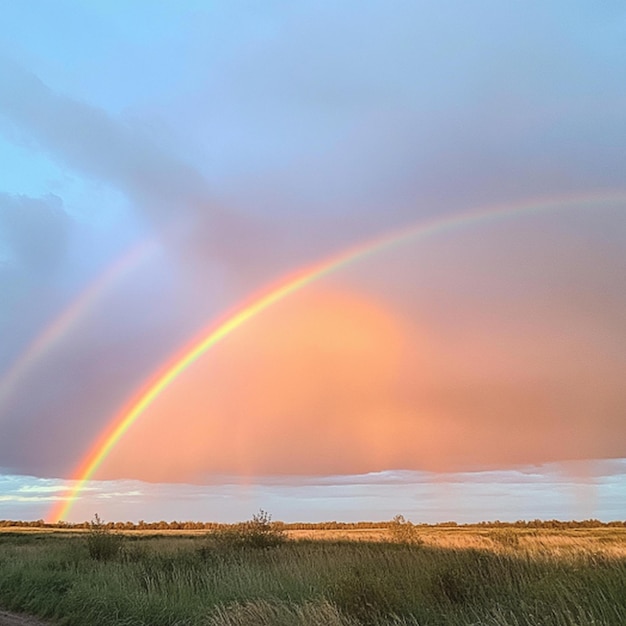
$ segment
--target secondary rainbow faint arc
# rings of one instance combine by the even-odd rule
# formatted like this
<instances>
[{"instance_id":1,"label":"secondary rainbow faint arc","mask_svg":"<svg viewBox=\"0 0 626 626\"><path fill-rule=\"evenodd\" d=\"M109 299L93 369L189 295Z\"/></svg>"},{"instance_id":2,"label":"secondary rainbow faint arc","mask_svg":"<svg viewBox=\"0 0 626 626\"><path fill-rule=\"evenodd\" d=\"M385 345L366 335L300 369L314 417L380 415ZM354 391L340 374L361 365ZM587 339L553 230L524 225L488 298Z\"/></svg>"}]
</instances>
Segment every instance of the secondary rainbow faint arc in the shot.
<instances>
[{"instance_id":1,"label":"secondary rainbow faint arc","mask_svg":"<svg viewBox=\"0 0 626 626\"><path fill-rule=\"evenodd\" d=\"M59 343L98 300L100 296L116 283L120 278L147 258L156 248L156 242L150 238L133 245L109 265L50 322L38 334L17 357L0 379L0 416L7 405L18 384L28 373L55 345Z\"/></svg>"},{"instance_id":2,"label":"secondary rainbow faint arc","mask_svg":"<svg viewBox=\"0 0 626 626\"><path fill-rule=\"evenodd\" d=\"M498 219L564 208L573 208L586 205L591 202L606 204L626 202L626 192L607 192L599 194L555 197L481 209L423 222L350 248L346 251L293 273L236 309L220 323L214 323L184 350L172 359L154 375L140 393L115 416L74 471L74 484L63 499L51 511L48 517L51 521L66 519L72 507L83 488L125 433L169 385L209 349L245 323L289 295L351 263L408 241L461 227L490 218Z\"/></svg>"}]
</instances>

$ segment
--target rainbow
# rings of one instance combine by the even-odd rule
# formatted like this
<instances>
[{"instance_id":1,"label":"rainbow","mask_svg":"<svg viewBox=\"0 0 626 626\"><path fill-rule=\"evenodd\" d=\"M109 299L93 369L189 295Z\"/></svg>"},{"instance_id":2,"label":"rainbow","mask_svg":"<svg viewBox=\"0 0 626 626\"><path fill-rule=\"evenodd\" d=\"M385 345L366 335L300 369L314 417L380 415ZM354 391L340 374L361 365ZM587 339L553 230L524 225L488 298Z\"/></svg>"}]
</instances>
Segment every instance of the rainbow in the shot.
<instances>
[{"instance_id":1,"label":"rainbow","mask_svg":"<svg viewBox=\"0 0 626 626\"><path fill-rule=\"evenodd\" d=\"M27 346L14 361L0 380L0 416L2 415L21 380L25 378L30 370L50 351L64 339L70 331L86 314L106 291L128 272L150 256L156 248L156 242L148 238L130 247L103 271L84 289L71 301L69 305L48 324Z\"/></svg>"},{"instance_id":2,"label":"rainbow","mask_svg":"<svg viewBox=\"0 0 626 626\"><path fill-rule=\"evenodd\" d=\"M74 471L73 484L67 493L49 513L48 519L52 521L65 520L82 491L106 458L128 430L169 385L211 348L247 322L275 304L312 283L355 262L402 244L460 228L489 219L501 219L565 208L586 208L590 205L626 203L625 191L579 196L563 196L485 208L423 222L353 247L345 251L289 275L241 305L219 322L212 324L156 372L138 394L130 400L110 422Z\"/></svg>"}]
</instances>

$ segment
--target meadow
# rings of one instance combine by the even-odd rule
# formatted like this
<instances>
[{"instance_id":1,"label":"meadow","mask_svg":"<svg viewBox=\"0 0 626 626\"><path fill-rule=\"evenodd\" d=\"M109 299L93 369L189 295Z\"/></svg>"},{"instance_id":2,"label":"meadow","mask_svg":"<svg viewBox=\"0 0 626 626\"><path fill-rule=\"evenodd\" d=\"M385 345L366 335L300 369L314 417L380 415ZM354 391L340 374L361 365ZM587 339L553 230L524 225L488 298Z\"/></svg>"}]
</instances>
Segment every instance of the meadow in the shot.
<instances>
[{"instance_id":1,"label":"meadow","mask_svg":"<svg viewBox=\"0 0 626 626\"><path fill-rule=\"evenodd\" d=\"M382 528L284 528L258 517L244 524L207 531L112 531L100 524L83 531L58 531L6 528L0 534L0 608L33 614L60 625L75 626L147 625L154 626L480 626L623 626L626 622L626 527L573 528L522 528L502 526L414 526L400 518Z\"/></svg>"}]
</instances>

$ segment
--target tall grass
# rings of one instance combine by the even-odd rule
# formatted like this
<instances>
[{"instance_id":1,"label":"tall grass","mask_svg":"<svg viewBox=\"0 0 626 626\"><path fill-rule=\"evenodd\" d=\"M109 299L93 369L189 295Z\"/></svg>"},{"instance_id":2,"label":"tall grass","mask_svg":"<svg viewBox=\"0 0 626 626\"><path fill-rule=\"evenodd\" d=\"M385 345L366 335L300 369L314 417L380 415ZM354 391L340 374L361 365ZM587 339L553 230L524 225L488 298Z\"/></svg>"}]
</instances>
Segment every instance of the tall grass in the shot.
<instances>
[{"instance_id":1,"label":"tall grass","mask_svg":"<svg viewBox=\"0 0 626 626\"><path fill-rule=\"evenodd\" d=\"M487 530L480 533L424 532L423 541L376 541L283 541L261 550L247 545L217 545L213 537L127 537L113 560L91 559L86 537L73 534L39 535L0 534L0 607L32 613L64 625L237 626L478 626L623 626L626 622L626 533L584 534L517 532L516 539Z\"/></svg>"}]
</instances>

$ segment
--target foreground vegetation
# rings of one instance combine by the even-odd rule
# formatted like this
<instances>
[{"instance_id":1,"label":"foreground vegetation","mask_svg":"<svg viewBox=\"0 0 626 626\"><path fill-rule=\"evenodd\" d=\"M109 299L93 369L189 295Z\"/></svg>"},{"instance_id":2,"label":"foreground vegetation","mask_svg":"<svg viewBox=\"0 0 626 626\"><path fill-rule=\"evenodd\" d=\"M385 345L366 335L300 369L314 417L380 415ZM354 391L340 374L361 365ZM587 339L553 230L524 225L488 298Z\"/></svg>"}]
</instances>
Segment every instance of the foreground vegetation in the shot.
<instances>
[{"instance_id":1,"label":"foreground vegetation","mask_svg":"<svg viewBox=\"0 0 626 626\"><path fill-rule=\"evenodd\" d=\"M84 533L0 532L0 607L32 613L62 625L239 626L414 626L421 625L549 626L626 625L626 530L622 527L551 529L488 526L476 527L417 527L399 517L380 531L378 541L288 539L285 531L262 512L249 522L199 535L117 534L98 521ZM317 531L320 537L333 537L330 531Z\"/></svg>"}]
</instances>

